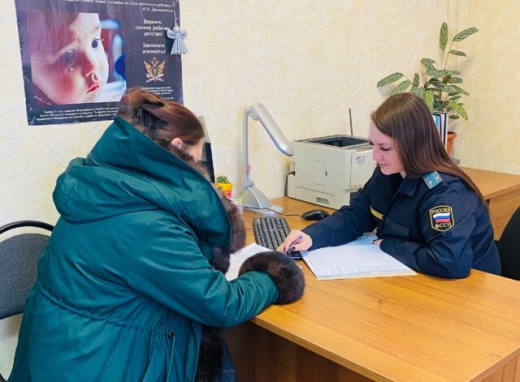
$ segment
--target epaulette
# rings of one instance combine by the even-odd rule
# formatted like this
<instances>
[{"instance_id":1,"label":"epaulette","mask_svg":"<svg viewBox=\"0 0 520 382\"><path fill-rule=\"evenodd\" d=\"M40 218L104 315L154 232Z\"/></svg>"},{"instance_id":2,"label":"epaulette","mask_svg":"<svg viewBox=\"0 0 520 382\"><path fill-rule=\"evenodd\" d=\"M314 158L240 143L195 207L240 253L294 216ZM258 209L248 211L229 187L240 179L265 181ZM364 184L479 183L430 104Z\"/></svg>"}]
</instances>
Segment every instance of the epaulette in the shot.
<instances>
[{"instance_id":1,"label":"epaulette","mask_svg":"<svg viewBox=\"0 0 520 382\"><path fill-rule=\"evenodd\" d=\"M441 177L438 173L437 171L433 171L424 175L423 176L422 178L426 184L429 189L432 189L443 181Z\"/></svg>"}]
</instances>

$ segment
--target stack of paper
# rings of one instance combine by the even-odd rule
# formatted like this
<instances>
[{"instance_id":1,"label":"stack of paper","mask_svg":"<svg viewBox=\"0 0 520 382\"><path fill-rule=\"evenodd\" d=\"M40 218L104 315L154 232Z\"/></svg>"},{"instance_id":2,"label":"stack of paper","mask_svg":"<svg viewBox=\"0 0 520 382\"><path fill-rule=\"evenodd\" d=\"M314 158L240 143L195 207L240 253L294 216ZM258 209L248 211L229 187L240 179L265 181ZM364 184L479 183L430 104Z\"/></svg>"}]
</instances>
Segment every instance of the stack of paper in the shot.
<instances>
[{"instance_id":1,"label":"stack of paper","mask_svg":"<svg viewBox=\"0 0 520 382\"><path fill-rule=\"evenodd\" d=\"M354 241L344 245L335 247L328 247L306 252L302 252L303 259L318 279L323 280L352 278L371 277L406 276L416 274L413 270L381 250L378 245L373 245L372 241L378 238L374 235L369 236L363 236Z\"/></svg>"}]
</instances>

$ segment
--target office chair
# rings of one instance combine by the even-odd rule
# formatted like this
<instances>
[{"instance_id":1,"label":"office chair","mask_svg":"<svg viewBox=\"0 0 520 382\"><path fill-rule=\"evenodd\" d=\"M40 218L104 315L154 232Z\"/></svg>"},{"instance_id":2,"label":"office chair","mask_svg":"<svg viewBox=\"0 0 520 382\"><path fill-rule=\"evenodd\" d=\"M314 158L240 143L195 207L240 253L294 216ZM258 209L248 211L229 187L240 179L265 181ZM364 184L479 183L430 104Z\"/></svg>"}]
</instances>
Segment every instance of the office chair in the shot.
<instances>
[{"instance_id":1,"label":"office chair","mask_svg":"<svg viewBox=\"0 0 520 382\"><path fill-rule=\"evenodd\" d=\"M497 242L497 246L501 260L502 272L502 276L517 280L520 280L520 206L512 216L508 222L500 238Z\"/></svg>"},{"instance_id":2,"label":"office chair","mask_svg":"<svg viewBox=\"0 0 520 382\"><path fill-rule=\"evenodd\" d=\"M4 240L0 241L0 319L7 318L22 313L24 308L26 298L36 279L38 261L49 240L49 234L37 233L25 233L25 229L23 233L19 233ZM49 224L37 221L29 221L29 220L10 223L0 227L0 235L8 231L19 228L24 227L40 228L52 232L54 227ZM5 382L5 380L0 374L0 382Z\"/></svg>"}]
</instances>

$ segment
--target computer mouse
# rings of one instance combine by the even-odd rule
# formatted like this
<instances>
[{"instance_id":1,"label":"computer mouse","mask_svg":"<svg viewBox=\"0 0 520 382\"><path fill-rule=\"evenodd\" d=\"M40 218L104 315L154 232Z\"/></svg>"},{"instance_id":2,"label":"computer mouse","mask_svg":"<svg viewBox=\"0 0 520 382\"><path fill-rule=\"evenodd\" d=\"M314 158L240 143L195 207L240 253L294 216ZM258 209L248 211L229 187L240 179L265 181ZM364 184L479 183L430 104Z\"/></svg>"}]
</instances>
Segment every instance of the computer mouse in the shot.
<instances>
[{"instance_id":1,"label":"computer mouse","mask_svg":"<svg viewBox=\"0 0 520 382\"><path fill-rule=\"evenodd\" d=\"M330 215L327 211L320 209L315 209L306 212L301 215L301 217L305 220L312 221L316 221L321 220L326 217Z\"/></svg>"}]
</instances>

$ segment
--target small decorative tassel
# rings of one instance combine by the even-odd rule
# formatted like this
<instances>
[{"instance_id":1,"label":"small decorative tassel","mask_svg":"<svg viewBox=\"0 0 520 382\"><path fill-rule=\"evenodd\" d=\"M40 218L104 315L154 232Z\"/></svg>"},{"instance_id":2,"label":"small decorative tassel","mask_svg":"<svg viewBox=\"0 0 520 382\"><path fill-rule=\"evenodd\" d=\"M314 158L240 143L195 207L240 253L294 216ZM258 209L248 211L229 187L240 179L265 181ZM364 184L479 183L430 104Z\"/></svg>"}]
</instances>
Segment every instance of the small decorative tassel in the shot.
<instances>
[{"instance_id":1,"label":"small decorative tassel","mask_svg":"<svg viewBox=\"0 0 520 382\"><path fill-rule=\"evenodd\" d=\"M179 54L184 54L189 52L183 40L187 38L187 34L186 30L181 30L177 24L175 23L174 27L170 29L167 29L167 37L173 39L173 43L170 55Z\"/></svg>"}]
</instances>

